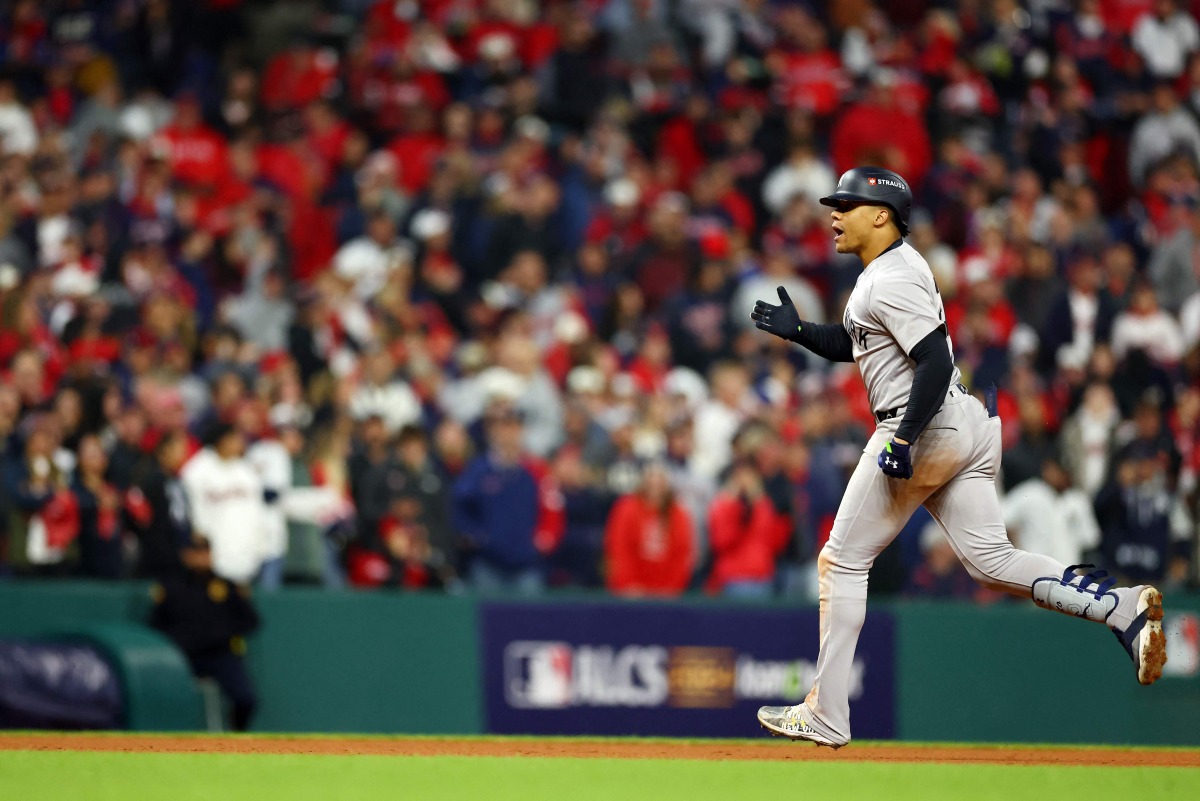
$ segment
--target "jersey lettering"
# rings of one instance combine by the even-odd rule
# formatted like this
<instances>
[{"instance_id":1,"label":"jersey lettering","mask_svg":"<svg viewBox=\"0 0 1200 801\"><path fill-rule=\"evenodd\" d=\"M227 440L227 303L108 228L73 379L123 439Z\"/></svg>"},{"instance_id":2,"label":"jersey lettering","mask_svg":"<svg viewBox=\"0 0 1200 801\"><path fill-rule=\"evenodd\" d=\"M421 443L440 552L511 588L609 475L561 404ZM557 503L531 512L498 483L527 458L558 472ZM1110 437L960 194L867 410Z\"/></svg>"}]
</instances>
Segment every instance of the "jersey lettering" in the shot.
<instances>
[{"instance_id":1,"label":"jersey lettering","mask_svg":"<svg viewBox=\"0 0 1200 801\"><path fill-rule=\"evenodd\" d=\"M866 346L867 330L857 327L851 317L849 308L847 306L843 319L843 324L849 334L858 344L861 349L865 350Z\"/></svg>"}]
</instances>

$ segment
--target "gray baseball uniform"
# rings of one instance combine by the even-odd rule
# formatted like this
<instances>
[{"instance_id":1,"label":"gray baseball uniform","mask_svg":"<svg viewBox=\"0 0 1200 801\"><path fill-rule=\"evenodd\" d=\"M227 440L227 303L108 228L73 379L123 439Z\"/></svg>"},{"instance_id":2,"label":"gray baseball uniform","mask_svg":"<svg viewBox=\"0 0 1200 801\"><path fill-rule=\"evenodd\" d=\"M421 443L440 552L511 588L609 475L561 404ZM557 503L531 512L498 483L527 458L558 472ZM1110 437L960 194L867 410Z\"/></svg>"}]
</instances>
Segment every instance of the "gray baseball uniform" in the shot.
<instances>
[{"instance_id":1,"label":"gray baseball uniform","mask_svg":"<svg viewBox=\"0 0 1200 801\"><path fill-rule=\"evenodd\" d=\"M924 505L945 531L950 543L974 579L987 587L1028 596L1038 578L1062 576L1067 568L1049 557L1015 549L1008 539L995 484L1001 453L1001 419L989 416L982 403L965 392L956 367L943 406L911 447L913 477L908 481L887 476L877 465L877 456L900 426L914 376L914 363L907 355L924 337L945 324L943 303L927 263L914 248L905 243L888 250L864 268L848 301L843 323L853 342L853 355L867 388L873 410L892 414L877 425L851 478L840 505L828 542L819 555L820 643L816 680L806 700L815 727L835 743L850 741L848 686L855 647L865 617L868 571L877 555L891 542L919 505ZM1117 603L1108 624L1127 626L1133 617L1131 603ZM1097 620L1105 619L1086 610L1075 614Z\"/></svg>"}]
</instances>

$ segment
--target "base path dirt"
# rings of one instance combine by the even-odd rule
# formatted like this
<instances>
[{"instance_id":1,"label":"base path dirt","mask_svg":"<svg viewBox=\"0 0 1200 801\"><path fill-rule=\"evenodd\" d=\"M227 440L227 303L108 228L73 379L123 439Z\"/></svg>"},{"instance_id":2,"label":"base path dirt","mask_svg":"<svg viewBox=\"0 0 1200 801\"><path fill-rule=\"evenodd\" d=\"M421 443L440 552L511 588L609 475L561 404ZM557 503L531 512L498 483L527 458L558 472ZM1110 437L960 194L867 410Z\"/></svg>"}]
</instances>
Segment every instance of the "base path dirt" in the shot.
<instances>
[{"instance_id":1,"label":"base path dirt","mask_svg":"<svg viewBox=\"0 0 1200 801\"><path fill-rule=\"evenodd\" d=\"M0 750L139 752L146 753L215 753L424 756L559 757L623 759L664 759L964 763L1018 765L1135 766L1200 767L1200 751L1176 750L1085 748L1039 748L1003 746L916 746L901 744L852 745L836 751L803 743L765 742L761 743L641 741L569 739L375 738L139 735L135 734L0 734Z\"/></svg>"}]
</instances>

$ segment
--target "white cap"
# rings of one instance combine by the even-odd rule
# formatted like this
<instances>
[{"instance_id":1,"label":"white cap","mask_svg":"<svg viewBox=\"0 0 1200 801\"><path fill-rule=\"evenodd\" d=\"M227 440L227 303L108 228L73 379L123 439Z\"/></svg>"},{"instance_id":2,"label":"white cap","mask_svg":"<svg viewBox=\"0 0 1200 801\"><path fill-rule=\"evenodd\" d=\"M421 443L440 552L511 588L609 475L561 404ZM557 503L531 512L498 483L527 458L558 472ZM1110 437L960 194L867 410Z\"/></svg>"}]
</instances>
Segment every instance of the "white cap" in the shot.
<instances>
[{"instance_id":1,"label":"white cap","mask_svg":"<svg viewBox=\"0 0 1200 801\"><path fill-rule=\"evenodd\" d=\"M1037 353L1040 343L1040 338L1037 332L1030 326L1024 323L1019 323L1014 328L1009 339L1009 355L1014 360L1033 356ZM1085 350L1082 356L1083 362L1085 366L1089 354Z\"/></svg>"},{"instance_id":2,"label":"white cap","mask_svg":"<svg viewBox=\"0 0 1200 801\"><path fill-rule=\"evenodd\" d=\"M587 338L589 331L588 323L580 313L569 310L558 316L553 325L553 334L555 339L566 344L578 344Z\"/></svg>"},{"instance_id":3,"label":"white cap","mask_svg":"<svg viewBox=\"0 0 1200 801\"><path fill-rule=\"evenodd\" d=\"M60 268L54 273L51 284L53 293L61 297L83 297L95 293L99 287L99 279L95 272L87 270L77 263L70 263Z\"/></svg>"},{"instance_id":4,"label":"white cap","mask_svg":"<svg viewBox=\"0 0 1200 801\"><path fill-rule=\"evenodd\" d=\"M530 115L526 115L517 119L514 123L513 129L517 136L531 138L543 143L548 140L550 133L550 129L547 123L535 116Z\"/></svg>"},{"instance_id":5,"label":"white cap","mask_svg":"<svg viewBox=\"0 0 1200 801\"><path fill-rule=\"evenodd\" d=\"M378 173L383 174L396 174L400 165L398 158L391 152L386 150L376 150L369 154L364 161L355 178L361 183L367 175Z\"/></svg>"},{"instance_id":6,"label":"white cap","mask_svg":"<svg viewBox=\"0 0 1200 801\"><path fill-rule=\"evenodd\" d=\"M450 229L450 216L444 211L432 208L423 210L414 216L411 226L413 235L418 239L424 241L447 233Z\"/></svg>"},{"instance_id":7,"label":"white cap","mask_svg":"<svg viewBox=\"0 0 1200 801\"><path fill-rule=\"evenodd\" d=\"M122 133L131 139L139 142L149 138L154 134L157 128L153 115L149 109L135 105L129 105L119 115L119 127Z\"/></svg>"},{"instance_id":8,"label":"white cap","mask_svg":"<svg viewBox=\"0 0 1200 801\"><path fill-rule=\"evenodd\" d=\"M1059 368L1079 370L1084 369L1087 365L1089 354L1088 349L1073 342L1069 344L1061 346L1057 351L1056 356L1056 362Z\"/></svg>"},{"instance_id":9,"label":"white cap","mask_svg":"<svg viewBox=\"0 0 1200 801\"><path fill-rule=\"evenodd\" d=\"M986 257L980 256L972 256L965 260L961 266L961 270L965 283L969 286L988 280L992 277L992 264Z\"/></svg>"},{"instance_id":10,"label":"white cap","mask_svg":"<svg viewBox=\"0 0 1200 801\"><path fill-rule=\"evenodd\" d=\"M636 457L646 460L658 460L666 454L667 442L665 434L661 429L654 427L644 427L637 428L632 436L631 448Z\"/></svg>"},{"instance_id":11,"label":"white cap","mask_svg":"<svg viewBox=\"0 0 1200 801\"><path fill-rule=\"evenodd\" d=\"M6 291L14 288L20 283L21 277L19 269L14 265L10 263L5 263L0 266L0 291Z\"/></svg>"},{"instance_id":12,"label":"white cap","mask_svg":"<svg viewBox=\"0 0 1200 801\"><path fill-rule=\"evenodd\" d=\"M482 369L489 361L487 347L477 340L468 340L460 345L457 350L455 356L456 363L460 369L467 371Z\"/></svg>"},{"instance_id":13,"label":"white cap","mask_svg":"<svg viewBox=\"0 0 1200 801\"><path fill-rule=\"evenodd\" d=\"M599 394L603 391L605 384L604 374L600 369L593 366L582 365L574 368L568 373L566 383L568 391L574 394Z\"/></svg>"},{"instance_id":14,"label":"white cap","mask_svg":"<svg viewBox=\"0 0 1200 801\"><path fill-rule=\"evenodd\" d=\"M939 524L934 521L930 521L921 530L919 537L919 546L922 553L926 553L938 545L946 541L945 536Z\"/></svg>"},{"instance_id":15,"label":"white cap","mask_svg":"<svg viewBox=\"0 0 1200 801\"><path fill-rule=\"evenodd\" d=\"M514 372L502 367L491 367L482 371L477 378L477 385L481 393L487 401L498 399L517 401L524 393L526 381Z\"/></svg>"},{"instance_id":16,"label":"white cap","mask_svg":"<svg viewBox=\"0 0 1200 801\"><path fill-rule=\"evenodd\" d=\"M707 385L703 377L695 371L685 367L675 367L667 375L664 380L664 389L670 395L681 395L686 399L688 407L694 409L708 398L708 392Z\"/></svg>"},{"instance_id":17,"label":"white cap","mask_svg":"<svg viewBox=\"0 0 1200 801\"><path fill-rule=\"evenodd\" d=\"M515 51L515 42L509 34L501 32L495 32L486 35L480 40L478 48L480 54L484 59L497 60L511 57Z\"/></svg>"},{"instance_id":18,"label":"white cap","mask_svg":"<svg viewBox=\"0 0 1200 801\"><path fill-rule=\"evenodd\" d=\"M306 405L281 402L272 406L268 412L268 422L273 429L278 429L289 427L304 428L311 422L312 416L311 410Z\"/></svg>"},{"instance_id":19,"label":"white cap","mask_svg":"<svg viewBox=\"0 0 1200 801\"><path fill-rule=\"evenodd\" d=\"M641 193L640 189L636 182L631 179L623 177L612 181L606 186L604 193L606 202L613 206L629 206L636 205L640 199Z\"/></svg>"}]
</instances>

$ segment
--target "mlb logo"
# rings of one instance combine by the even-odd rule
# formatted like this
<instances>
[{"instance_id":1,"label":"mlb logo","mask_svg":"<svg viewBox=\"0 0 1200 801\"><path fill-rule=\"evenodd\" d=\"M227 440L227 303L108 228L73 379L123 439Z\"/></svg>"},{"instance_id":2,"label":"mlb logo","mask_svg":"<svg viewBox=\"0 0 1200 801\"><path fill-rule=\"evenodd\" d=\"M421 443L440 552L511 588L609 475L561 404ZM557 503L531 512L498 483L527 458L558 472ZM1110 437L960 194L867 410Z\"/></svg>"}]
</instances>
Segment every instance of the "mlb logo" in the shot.
<instances>
[{"instance_id":1,"label":"mlb logo","mask_svg":"<svg viewBox=\"0 0 1200 801\"><path fill-rule=\"evenodd\" d=\"M874 177L869 177L868 180L868 184L874 187L877 183L877 179Z\"/></svg>"},{"instance_id":2,"label":"mlb logo","mask_svg":"<svg viewBox=\"0 0 1200 801\"><path fill-rule=\"evenodd\" d=\"M573 650L569 644L561 642L513 641L505 648L504 661L504 684L506 701L510 707L522 709L560 709L569 706L572 700Z\"/></svg>"},{"instance_id":3,"label":"mlb logo","mask_svg":"<svg viewBox=\"0 0 1200 801\"><path fill-rule=\"evenodd\" d=\"M1191 677L1200 673L1200 618L1196 614L1186 614L1170 615L1163 621L1163 627L1167 634L1168 659L1164 671L1164 676Z\"/></svg>"}]
</instances>

